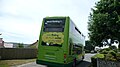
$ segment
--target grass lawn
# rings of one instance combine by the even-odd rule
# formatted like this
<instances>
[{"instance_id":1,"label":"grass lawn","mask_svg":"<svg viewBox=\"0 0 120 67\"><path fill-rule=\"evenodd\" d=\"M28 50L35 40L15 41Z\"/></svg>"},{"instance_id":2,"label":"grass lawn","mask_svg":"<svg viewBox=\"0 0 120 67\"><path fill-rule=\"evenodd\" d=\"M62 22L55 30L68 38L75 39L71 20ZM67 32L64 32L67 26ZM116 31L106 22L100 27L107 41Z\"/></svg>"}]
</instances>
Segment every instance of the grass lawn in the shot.
<instances>
[{"instance_id":1,"label":"grass lawn","mask_svg":"<svg viewBox=\"0 0 120 67\"><path fill-rule=\"evenodd\" d=\"M31 62L35 62L37 60L35 59L16 59L14 60L0 60L0 67L9 67L19 65Z\"/></svg>"}]
</instances>

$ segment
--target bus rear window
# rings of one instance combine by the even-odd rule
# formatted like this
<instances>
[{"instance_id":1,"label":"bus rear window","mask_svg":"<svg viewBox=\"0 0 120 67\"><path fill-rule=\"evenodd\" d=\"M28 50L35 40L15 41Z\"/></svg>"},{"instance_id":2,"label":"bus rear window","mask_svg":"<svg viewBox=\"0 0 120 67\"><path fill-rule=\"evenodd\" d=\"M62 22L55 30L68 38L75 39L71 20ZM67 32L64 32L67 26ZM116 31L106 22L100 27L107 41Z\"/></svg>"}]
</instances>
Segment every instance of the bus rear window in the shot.
<instances>
[{"instance_id":1,"label":"bus rear window","mask_svg":"<svg viewBox=\"0 0 120 67\"><path fill-rule=\"evenodd\" d=\"M44 19L44 32L63 32L64 30L65 22L65 18L61 19Z\"/></svg>"}]
</instances>

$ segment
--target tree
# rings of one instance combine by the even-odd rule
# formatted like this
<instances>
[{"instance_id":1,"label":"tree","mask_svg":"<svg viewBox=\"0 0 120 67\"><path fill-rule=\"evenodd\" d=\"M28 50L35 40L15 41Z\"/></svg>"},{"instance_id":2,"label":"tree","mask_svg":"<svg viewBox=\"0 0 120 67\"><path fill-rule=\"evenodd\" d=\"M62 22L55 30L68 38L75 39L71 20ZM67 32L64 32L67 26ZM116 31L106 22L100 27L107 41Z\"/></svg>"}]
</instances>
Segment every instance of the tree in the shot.
<instances>
[{"instance_id":1,"label":"tree","mask_svg":"<svg viewBox=\"0 0 120 67\"><path fill-rule=\"evenodd\" d=\"M18 46L18 48L24 48L24 44L23 43L19 43Z\"/></svg>"},{"instance_id":2,"label":"tree","mask_svg":"<svg viewBox=\"0 0 120 67\"><path fill-rule=\"evenodd\" d=\"M90 13L88 25L89 35L90 41L96 45L97 46L103 46L103 42L106 42L107 45L111 45L115 40L118 40L120 43L120 0L99 0L101 1L97 2L95 7L93 8L92 9L92 13ZM108 44L108 39L111 39L111 42L109 43Z\"/></svg>"},{"instance_id":3,"label":"tree","mask_svg":"<svg viewBox=\"0 0 120 67\"><path fill-rule=\"evenodd\" d=\"M94 50L94 45L88 40L86 41L85 42L85 49L90 51L93 50Z\"/></svg>"}]
</instances>

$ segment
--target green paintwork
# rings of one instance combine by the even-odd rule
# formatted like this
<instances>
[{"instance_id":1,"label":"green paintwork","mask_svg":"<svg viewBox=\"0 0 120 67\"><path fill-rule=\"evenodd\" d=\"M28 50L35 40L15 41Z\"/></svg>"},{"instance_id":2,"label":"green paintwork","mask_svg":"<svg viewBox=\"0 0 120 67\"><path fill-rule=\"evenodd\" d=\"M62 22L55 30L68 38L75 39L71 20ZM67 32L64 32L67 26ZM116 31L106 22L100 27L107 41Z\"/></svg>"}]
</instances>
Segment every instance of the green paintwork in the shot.
<instances>
[{"instance_id":1,"label":"green paintwork","mask_svg":"<svg viewBox=\"0 0 120 67\"><path fill-rule=\"evenodd\" d=\"M72 67L73 62L71 62L67 64L56 63L44 61L42 60L36 60L37 65L38 64L47 65L49 67Z\"/></svg>"},{"instance_id":2,"label":"green paintwork","mask_svg":"<svg viewBox=\"0 0 120 67\"><path fill-rule=\"evenodd\" d=\"M64 32L61 33L64 35L64 42L62 43L62 47L52 46L45 46L41 45L42 41L42 36L44 32L43 33L44 22L43 20L41 30L38 43L38 57L36 62L39 64L43 64L48 65L57 66L58 67L58 66L62 67L60 66L64 67L68 66L69 67L71 66L75 57L78 59L76 60L80 60L80 56L81 58L84 54L83 53L83 45L82 47L82 53L78 55L79 54L74 54L73 50L73 43L77 43L73 41L75 40L73 39L79 39L74 37L76 36L72 35L71 36L70 29L72 25L70 25L71 21L69 17L45 17L48 19L55 19L66 18ZM72 43L72 46L70 47L69 48L70 42ZM64 54L66 54L66 59L64 59ZM79 50L81 49L76 49ZM71 41L69 40L71 39ZM82 45L84 44L80 44ZM72 54L69 54L70 53Z\"/></svg>"}]
</instances>

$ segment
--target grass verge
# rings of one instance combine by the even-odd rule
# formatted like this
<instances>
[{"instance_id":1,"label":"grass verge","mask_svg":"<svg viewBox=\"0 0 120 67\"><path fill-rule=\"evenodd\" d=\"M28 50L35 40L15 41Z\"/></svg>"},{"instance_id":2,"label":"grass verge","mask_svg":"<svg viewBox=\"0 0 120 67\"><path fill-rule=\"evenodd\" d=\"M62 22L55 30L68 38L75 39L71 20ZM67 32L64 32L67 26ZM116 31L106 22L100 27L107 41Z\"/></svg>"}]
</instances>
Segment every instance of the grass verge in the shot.
<instances>
[{"instance_id":1,"label":"grass verge","mask_svg":"<svg viewBox=\"0 0 120 67\"><path fill-rule=\"evenodd\" d=\"M35 59L18 59L16 60L0 60L0 67L9 67L19 65L31 62L35 62L37 60Z\"/></svg>"}]
</instances>

